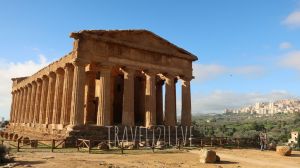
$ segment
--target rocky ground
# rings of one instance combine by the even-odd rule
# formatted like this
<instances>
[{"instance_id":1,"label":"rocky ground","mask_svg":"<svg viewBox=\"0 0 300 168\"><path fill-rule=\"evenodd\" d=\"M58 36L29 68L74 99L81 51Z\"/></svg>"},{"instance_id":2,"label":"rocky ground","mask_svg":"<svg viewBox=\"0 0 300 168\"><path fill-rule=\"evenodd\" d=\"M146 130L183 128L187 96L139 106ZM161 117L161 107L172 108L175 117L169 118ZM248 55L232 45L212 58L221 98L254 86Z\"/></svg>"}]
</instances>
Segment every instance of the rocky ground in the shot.
<instances>
[{"instance_id":1,"label":"rocky ground","mask_svg":"<svg viewBox=\"0 0 300 168\"><path fill-rule=\"evenodd\" d=\"M14 153L15 160L14 167L34 167L49 168L47 167L55 168L55 167L59 168L104 167L144 167L142 168L151 167L180 167L215 168L261 168L259 167L268 168L280 168L284 167L289 168L300 168L300 151L293 151L293 155L289 157L279 156L273 151L262 151L251 149L215 149L217 153L221 158L221 162L217 164L204 164L199 162L199 150L182 151L178 153L178 150L171 150L157 151L153 153L150 151L125 151L125 154L116 153L96 154L92 154L76 152L57 152L53 153L49 152L24 152Z\"/></svg>"}]
</instances>

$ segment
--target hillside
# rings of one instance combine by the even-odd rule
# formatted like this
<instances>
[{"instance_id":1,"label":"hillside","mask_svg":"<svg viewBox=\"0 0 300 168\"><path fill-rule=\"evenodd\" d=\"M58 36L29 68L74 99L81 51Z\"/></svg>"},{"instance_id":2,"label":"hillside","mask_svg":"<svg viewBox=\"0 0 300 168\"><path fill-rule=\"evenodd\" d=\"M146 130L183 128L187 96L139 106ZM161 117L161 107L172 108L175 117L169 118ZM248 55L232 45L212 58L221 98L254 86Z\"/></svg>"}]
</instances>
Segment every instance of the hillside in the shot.
<instances>
[{"instance_id":1,"label":"hillside","mask_svg":"<svg viewBox=\"0 0 300 168\"><path fill-rule=\"evenodd\" d=\"M209 137L213 136L218 137L224 137L247 138L257 138L258 134L265 129L268 134L270 142L281 143L287 142L290 137L290 131L300 131L300 113L292 114L275 114L271 116L260 116L252 114L243 113L241 114L228 114L206 115L199 115L193 117L193 124L195 127L196 133L200 136L204 136Z\"/></svg>"},{"instance_id":2,"label":"hillside","mask_svg":"<svg viewBox=\"0 0 300 168\"><path fill-rule=\"evenodd\" d=\"M235 109L225 109L225 113L246 113L262 115L271 115L281 113L300 113L300 100L294 99L282 99L284 100L280 100L272 102L258 102L253 105L251 105Z\"/></svg>"}]
</instances>

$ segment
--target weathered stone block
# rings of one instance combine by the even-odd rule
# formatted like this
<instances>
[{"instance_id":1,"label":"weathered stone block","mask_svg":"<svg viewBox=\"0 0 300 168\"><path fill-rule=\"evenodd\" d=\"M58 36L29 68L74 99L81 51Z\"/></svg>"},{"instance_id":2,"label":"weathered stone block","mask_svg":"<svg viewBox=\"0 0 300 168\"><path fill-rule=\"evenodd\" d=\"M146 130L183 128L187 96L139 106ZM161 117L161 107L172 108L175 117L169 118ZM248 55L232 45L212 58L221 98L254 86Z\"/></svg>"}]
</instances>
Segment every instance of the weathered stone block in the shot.
<instances>
[{"instance_id":1,"label":"weathered stone block","mask_svg":"<svg viewBox=\"0 0 300 168\"><path fill-rule=\"evenodd\" d=\"M277 146L276 149L276 153L280 154L278 155L286 156L290 156L292 152L292 148L289 146Z\"/></svg>"},{"instance_id":2,"label":"weathered stone block","mask_svg":"<svg viewBox=\"0 0 300 168\"><path fill-rule=\"evenodd\" d=\"M215 163L217 159L217 156L215 151L206 149L202 149L200 153L200 163Z\"/></svg>"}]
</instances>

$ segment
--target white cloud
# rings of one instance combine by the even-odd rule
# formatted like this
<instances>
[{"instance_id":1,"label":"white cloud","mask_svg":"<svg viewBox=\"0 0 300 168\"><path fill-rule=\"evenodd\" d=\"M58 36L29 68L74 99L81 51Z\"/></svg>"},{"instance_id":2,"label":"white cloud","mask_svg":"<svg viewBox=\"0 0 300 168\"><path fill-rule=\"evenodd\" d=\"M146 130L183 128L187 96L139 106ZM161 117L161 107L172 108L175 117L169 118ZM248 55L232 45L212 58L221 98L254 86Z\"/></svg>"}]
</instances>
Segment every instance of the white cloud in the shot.
<instances>
[{"instance_id":1,"label":"white cloud","mask_svg":"<svg viewBox=\"0 0 300 168\"><path fill-rule=\"evenodd\" d=\"M263 74L264 73L264 69L262 67L254 65L247 65L249 66L245 66L228 69L230 70L228 71L234 74L247 75L251 77L255 76L259 76Z\"/></svg>"},{"instance_id":2,"label":"white cloud","mask_svg":"<svg viewBox=\"0 0 300 168\"><path fill-rule=\"evenodd\" d=\"M292 44L289 42L283 42L279 44L279 48L282 49L287 49L292 48Z\"/></svg>"},{"instance_id":3,"label":"white cloud","mask_svg":"<svg viewBox=\"0 0 300 168\"><path fill-rule=\"evenodd\" d=\"M287 92L283 90L275 91L273 91L269 93L260 93L256 92L250 93L239 93L230 91L226 91L216 90L206 95L202 94L192 94L192 110L194 114L199 113L219 113L223 112L226 108L237 108L248 105L252 105L257 102L268 102L283 99L295 98L296 97Z\"/></svg>"},{"instance_id":4,"label":"white cloud","mask_svg":"<svg viewBox=\"0 0 300 168\"><path fill-rule=\"evenodd\" d=\"M282 57L280 60L279 64L285 67L294 69L299 70L300 70L300 51L293 51L291 52L290 52L283 56Z\"/></svg>"},{"instance_id":5,"label":"white cloud","mask_svg":"<svg viewBox=\"0 0 300 168\"><path fill-rule=\"evenodd\" d=\"M300 26L300 11L295 11L291 13L282 21L282 24L292 28L299 28Z\"/></svg>"},{"instance_id":6,"label":"white cloud","mask_svg":"<svg viewBox=\"0 0 300 168\"><path fill-rule=\"evenodd\" d=\"M202 82L215 79L216 78L223 75L241 75L244 77L256 77L260 76L264 73L264 69L262 67L254 65L250 65L237 67L227 67L222 65L214 64L194 64L193 67L194 70L193 73L195 77L195 82Z\"/></svg>"},{"instance_id":7,"label":"white cloud","mask_svg":"<svg viewBox=\"0 0 300 168\"><path fill-rule=\"evenodd\" d=\"M193 67L193 73L195 77L196 80L201 82L213 79L218 76L225 73L227 70L227 68L223 66L215 64L211 64L207 65L203 64L194 64Z\"/></svg>"},{"instance_id":8,"label":"white cloud","mask_svg":"<svg viewBox=\"0 0 300 168\"><path fill-rule=\"evenodd\" d=\"M0 62L0 84L1 82L0 89L0 116L3 116L8 119L11 102L11 91L12 83L11 78L18 77L29 76L31 75L40 69L48 65L48 61L44 55L40 54L39 57L39 61L36 62L32 60L30 60L22 62L8 62L4 61Z\"/></svg>"}]
</instances>

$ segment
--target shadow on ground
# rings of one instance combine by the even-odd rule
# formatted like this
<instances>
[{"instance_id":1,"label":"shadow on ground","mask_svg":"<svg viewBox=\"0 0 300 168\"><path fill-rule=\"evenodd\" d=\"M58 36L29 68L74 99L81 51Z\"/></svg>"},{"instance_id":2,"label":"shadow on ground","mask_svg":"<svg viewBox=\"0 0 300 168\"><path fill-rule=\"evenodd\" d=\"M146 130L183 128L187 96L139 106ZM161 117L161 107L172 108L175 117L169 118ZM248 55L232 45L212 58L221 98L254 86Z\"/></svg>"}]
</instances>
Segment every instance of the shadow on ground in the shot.
<instances>
[{"instance_id":1,"label":"shadow on ground","mask_svg":"<svg viewBox=\"0 0 300 168\"><path fill-rule=\"evenodd\" d=\"M292 154L291 157L300 157L300 154Z\"/></svg>"},{"instance_id":2,"label":"shadow on ground","mask_svg":"<svg viewBox=\"0 0 300 168\"><path fill-rule=\"evenodd\" d=\"M47 161L18 161L14 162L17 163L19 165L36 165L45 163Z\"/></svg>"},{"instance_id":3,"label":"shadow on ground","mask_svg":"<svg viewBox=\"0 0 300 168\"><path fill-rule=\"evenodd\" d=\"M238 162L226 161L222 161L222 160L217 164L238 164Z\"/></svg>"}]
</instances>

